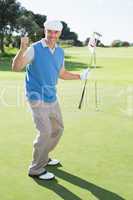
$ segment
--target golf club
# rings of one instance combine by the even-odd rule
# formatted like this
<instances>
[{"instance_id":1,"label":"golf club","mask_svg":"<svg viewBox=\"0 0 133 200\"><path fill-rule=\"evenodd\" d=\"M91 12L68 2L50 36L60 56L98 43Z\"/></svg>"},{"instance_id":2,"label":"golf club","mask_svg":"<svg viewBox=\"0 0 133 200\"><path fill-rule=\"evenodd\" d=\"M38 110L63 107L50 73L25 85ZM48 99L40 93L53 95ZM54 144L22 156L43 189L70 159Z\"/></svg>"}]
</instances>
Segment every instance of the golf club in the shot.
<instances>
[{"instance_id":1,"label":"golf club","mask_svg":"<svg viewBox=\"0 0 133 200\"><path fill-rule=\"evenodd\" d=\"M85 82L81 96L80 102L78 108L81 109L82 104L85 92L87 81L87 80L86 78Z\"/></svg>"},{"instance_id":2,"label":"golf club","mask_svg":"<svg viewBox=\"0 0 133 200\"><path fill-rule=\"evenodd\" d=\"M81 96L78 108L81 109L82 104L84 97L87 83L88 77L85 81L84 85ZM89 76L91 71L89 67L88 69L89 70L88 74L89 72L88 76Z\"/></svg>"}]
</instances>

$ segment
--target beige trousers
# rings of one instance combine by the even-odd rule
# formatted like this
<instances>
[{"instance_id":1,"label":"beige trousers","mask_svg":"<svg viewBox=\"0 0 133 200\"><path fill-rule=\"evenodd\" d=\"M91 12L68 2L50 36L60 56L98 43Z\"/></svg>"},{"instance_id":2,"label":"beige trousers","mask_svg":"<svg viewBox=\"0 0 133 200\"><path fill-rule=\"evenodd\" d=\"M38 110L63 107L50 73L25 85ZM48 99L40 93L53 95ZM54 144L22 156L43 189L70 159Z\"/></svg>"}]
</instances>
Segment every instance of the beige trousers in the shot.
<instances>
[{"instance_id":1,"label":"beige trousers","mask_svg":"<svg viewBox=\"0 0 133 200\"><path fill-rule=\"evenodd\" d=\"M36 175L44 172L44 167L47 165L49 157L49 152L53 150L58 143L61 136L63 132L64 128L62 117L59 105L57 101L53 103L38 102L30 103L29 102L32 112L32 114L35 125L36 126L37 134L36 138L33 144L33 156L31 165L29 167L29 174Z\"/></svg>"}]
</instances>

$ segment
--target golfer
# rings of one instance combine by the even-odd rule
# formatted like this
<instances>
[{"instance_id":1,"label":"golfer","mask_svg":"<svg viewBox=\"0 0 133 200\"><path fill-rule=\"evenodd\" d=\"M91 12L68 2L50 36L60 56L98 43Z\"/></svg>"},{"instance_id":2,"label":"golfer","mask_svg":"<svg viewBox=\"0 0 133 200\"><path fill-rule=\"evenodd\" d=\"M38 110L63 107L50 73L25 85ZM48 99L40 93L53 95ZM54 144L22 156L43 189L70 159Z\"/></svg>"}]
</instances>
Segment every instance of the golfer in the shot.
<instances>
[{"instance_id":1,"label":"golfer","mask_svg":"<svg viewBox=\"0 0 133 200\"><path fill-rule=\"evenodd\" d=\"M57 42L61 34L63 27L62 23L59 21L46 21L44 24L44 28L45 38L42 38L41 40L34 43L29 47L29 37L22 37L21 40L20 49L13 60L12 65L12 71L21 71L26 65L26 76L25 80L26 94L28 101L32 111L32 114L37 133L36 137L33 144L33 154L32 161L29 167L28 174L29 176L34 177L45 180L53 179L55 174L46 171L45 166L50 165L57 165L60 161L49 157L49 153L53 150L58 143L63 132L64 128L62 117L61 113L60 108L56 94L56 87L58 79L59 78L66 80L74 79L77 80L86 80L88 75L88 70L86 69L80 74L74 74L69 72L65 70L64 63L64 53L62 48L57 45Z\"/></svg>"}]
</instances>

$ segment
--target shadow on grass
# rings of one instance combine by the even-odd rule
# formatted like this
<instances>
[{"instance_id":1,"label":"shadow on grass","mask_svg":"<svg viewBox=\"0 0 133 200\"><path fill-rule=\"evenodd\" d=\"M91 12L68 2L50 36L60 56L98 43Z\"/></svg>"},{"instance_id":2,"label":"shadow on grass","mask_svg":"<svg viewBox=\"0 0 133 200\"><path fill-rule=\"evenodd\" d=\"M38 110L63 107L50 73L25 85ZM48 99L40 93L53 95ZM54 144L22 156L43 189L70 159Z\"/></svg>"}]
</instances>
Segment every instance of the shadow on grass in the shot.
<instances>
[{"instance_id":1,"label":"shadow on grass","mask_svg":"<svg viewBox=\"0 0 133 200\"><path fill-rule=\"evenodd\" d=\"M104 67L102 66L95 66L97 67L90 66L91 69L96 69L94 68L99 69Z\"/></svg>"},{"instance_id":2,"label":"shadow on grass","mask_svg":"<svg viewBox=\"0 0 133 200\"><path fill-rule=\"evenodd\" d=\"M65 63L65 67L67 70L74 71L78 71L84 69L88 67L87 64L78 62L68 61L66 59Z\"/></svg>"},{"instance_id":3,"label":"shadow on grass","mask_svg":"<svg viewBox=\"0 0 133 200\"><path fill-rule=\"evenodd\" d=\"M84 65L84 63L76 62L69 61L65 61L65 67L67 70L74 71L79 71L83 69L88 68L88 67L92 69L98 69L102 68L102 66L98 66L94 67L89 65L89 63L87 66L86 62Z\"/></svg>"},{"instance_id":4,"label":"shadow on grass","mask_svg":"<svg viewBox=\"0 0 133 200\"><path fill-rule=\"evenodd\" d=\"M117 194L105 189L94 184L83 179L79 177L62 170L60 168L56 167L47 167L49 171L53 172L56 176L70 183L88 191L92 193L93 196L100 200L125 200L124 198L118 195ZM45 181L37 179L34 179L36 183L55 192L55 193L61 197L65 200L83 200L75 194L69 189L66 188L58 183L58 180ZM86 200L90 198L88 197L86 197Z\"/></svg>"},{"instance_id":5,"label":"shadow on grass","mask_svg":"<svg viewBox=\"0 0 133 200\"><path fill-rule=\"evenodd\" d=\"M72 57L70 56L65 56L65 68L69 71L79 71L83 69L88 68L88 67L92 68L94 67L90 67L88 63L88 65L85 63L78 62L72 61L71 62ZM15 55L16 54L13 54L9 53L11 54L4 53L6 54L1 55L3 54L0 54L0 71L11 71L12 58L13 59ZM97 66L96 68L101 68L101 66Z\"/></svg>"},{"instance_id":6,"label":"shadow on grass","mask_svg":"<svg viewBox=\"0 0 133 200\"><path fill-rule=\"evenodd\" d=\"M84 63L72 61L71 61L73 57L74 59L74 56L67 56L69 55L65 56L65 67L67 70L74 71L80 71L81 70L89 67L90 68L95 69L95 67L92 66L88 63L89 64L85 63ZM96 70L97 69L104 68L101 66L96 66Z\"/></svg>"}]
</instances>

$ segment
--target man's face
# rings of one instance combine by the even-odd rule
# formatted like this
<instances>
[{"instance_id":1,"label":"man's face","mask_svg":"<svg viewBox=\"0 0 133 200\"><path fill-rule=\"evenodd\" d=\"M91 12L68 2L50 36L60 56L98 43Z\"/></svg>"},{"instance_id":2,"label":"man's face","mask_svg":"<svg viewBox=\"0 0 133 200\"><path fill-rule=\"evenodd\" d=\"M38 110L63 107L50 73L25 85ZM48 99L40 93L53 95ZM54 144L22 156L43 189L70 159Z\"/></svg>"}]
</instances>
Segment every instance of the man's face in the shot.
<instances>
[{"instance_id":1,"label":"man's face","mask_svg":"<svg viewBox=\"0 0 133 200\"><path fill-rule=\"evenodd\" d=\"M46 37L47 39L53 42L57 42L57 41L59 38L61 34L61 32L59 31L51 30L47 30L45 31Z\"/></svg>"}]
</instances>

